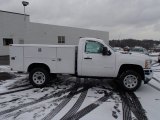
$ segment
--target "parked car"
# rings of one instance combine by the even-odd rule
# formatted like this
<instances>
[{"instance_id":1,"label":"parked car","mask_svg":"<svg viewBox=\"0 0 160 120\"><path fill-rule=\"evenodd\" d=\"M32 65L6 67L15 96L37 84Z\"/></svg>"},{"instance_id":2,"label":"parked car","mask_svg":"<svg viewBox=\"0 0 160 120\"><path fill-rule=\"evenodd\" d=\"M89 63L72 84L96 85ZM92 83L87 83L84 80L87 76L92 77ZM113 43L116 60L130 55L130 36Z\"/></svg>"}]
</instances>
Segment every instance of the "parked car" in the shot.
<instances>
[{"instance_id":1,"label":"parked car","mask_svg":"<svg viewBox=\"0 0 160 120\"><path fill-rule=\"evenodd\" d=\"M144 48L142 47L135 47L131 49L130 48L130 52L135 52L144 54L149 55L148 51Z\"/></svg>"},{"instance_id":2,"label":"parked car","mask_svg":"<svg viewBox=\"0 0 160 120\"><path fill-rule=\"evenodd\" d=\"M128 52L129 50L130 52L130 47L127 46L123 48L123 50Z\"/></svg>"},{"instance_id":3,"label":"parked car","mask_svg":"<svg viewBox=\"0 0 160 120\"><path fill-rule=\"evenodd\" d=\"M114 47L115 52L116 51L120 51L118 52L124 51L121 47Z\"/></svg>"}]
</instances>

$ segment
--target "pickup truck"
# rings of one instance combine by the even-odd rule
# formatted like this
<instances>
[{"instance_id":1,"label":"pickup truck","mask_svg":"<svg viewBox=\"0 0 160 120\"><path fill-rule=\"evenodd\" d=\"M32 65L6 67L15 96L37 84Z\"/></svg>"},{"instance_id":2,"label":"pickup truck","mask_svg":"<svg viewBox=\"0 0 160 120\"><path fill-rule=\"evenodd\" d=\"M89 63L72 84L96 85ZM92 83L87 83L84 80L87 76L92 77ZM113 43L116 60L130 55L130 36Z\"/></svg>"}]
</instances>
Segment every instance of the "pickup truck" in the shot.
<instances>
[{"instance_id":1,"label":"pickup truck","mask_svg":"<svg viewBox=\"0 0 160 120\"><path fill-rule=\"evenodd\" d=\"M153 73L151 67L151 60L149 56L143 54L135 53L123 53L117 52L113 49L109 45L105 44L103 40L94 38L80 38L78 46L72 45L53 45L31 44L14 44L10 45L10 65L12 70L25 72L29 72L29 79L32 85L36 87L44 87L51 79L51 75L64 74L68 74L73 75L79 77L90 77L107 78L117 80L121 88L127 91L135 91L141 86L141 82L147 83L152 79Z\"/></svg>"}]
</instances>

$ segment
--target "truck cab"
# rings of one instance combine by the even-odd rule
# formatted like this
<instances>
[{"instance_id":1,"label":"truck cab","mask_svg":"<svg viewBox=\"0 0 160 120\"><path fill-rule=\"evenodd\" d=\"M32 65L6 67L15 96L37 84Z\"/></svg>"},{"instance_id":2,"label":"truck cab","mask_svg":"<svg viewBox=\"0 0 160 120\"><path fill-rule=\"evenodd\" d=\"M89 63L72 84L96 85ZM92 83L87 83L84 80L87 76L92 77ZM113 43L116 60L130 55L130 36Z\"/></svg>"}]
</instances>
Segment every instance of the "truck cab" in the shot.
<instances>
[{"instance_id":1,"label":"truck cab","mask_svg":"<svg viewBox=\"0 0 160 120\"><path fill-rule=\"evenodd\" d=\"M91 76L112 77L116 77L115 73L116 65L115 67L116 59L116 55L114 51L101 40L100 39L96 39L82 38L79 43L78 48L78 75L81 76Z\"/></svg>"}]
</instances>

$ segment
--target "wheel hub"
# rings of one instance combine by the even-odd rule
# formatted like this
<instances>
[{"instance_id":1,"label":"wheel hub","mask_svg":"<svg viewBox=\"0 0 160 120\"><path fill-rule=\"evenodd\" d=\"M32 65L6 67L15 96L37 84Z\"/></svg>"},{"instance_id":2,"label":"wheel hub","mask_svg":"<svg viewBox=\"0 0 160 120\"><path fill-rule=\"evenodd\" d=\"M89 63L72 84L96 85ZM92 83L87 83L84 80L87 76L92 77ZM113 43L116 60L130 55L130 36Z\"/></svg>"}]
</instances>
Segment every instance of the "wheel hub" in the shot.
<instances>
[{"instance_id":1,"label":"wheel hub","mask_svg":"<svg viewBox=\"0 0 160 120\"><path fill-rule=\"evenodd\" d=\"M45 81L45 76L43 72L37 71L39 72L36 72L34 73L32 79L33 77L33 82L36 84L40 85L44 83Z\"/></svg>"},{"instance_id":2,"label":"wheel hub","mask_svg":"<svg viewBox=\"0 0 160 120\"><path fill-rule=\"evenodd\" d=\"M41 76L38 76L39 81L41 78Z\"/></svg>"},{"instance_id":3,"label":"wheel hub","mask_svg":"<svg viewBox=\"0 0 160 120\"><path fill-rule=\"evenodd\" d=\"M129 89L136 87L138 83L138 80L136 76L134 75L128 75L124 78L124 82L123 80L125 86L128 88L131 88Z\"/></svg>"}]
</instances>

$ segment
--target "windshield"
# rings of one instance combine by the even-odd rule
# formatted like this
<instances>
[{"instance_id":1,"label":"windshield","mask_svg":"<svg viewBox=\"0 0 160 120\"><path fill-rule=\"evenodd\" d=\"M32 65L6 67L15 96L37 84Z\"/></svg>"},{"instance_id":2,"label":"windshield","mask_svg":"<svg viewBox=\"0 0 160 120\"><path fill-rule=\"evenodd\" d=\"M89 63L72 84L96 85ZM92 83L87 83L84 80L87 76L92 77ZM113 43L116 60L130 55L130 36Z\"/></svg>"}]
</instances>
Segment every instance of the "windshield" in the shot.
<instances>
[{"instance_id":1,"label":"windshield","mask_svg":"<svg viewBox=\"0 0 160 120\"><path fill-rule=\"evenodd\" d=\"M114 48L109 45L108 45L115 53L116 51Z\"/></svg>"}]
</instances>

